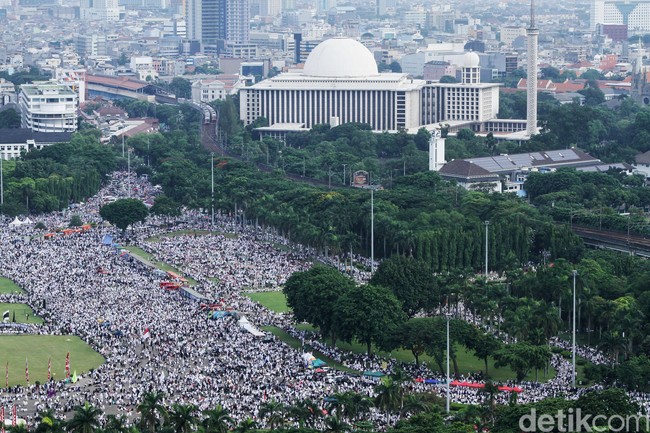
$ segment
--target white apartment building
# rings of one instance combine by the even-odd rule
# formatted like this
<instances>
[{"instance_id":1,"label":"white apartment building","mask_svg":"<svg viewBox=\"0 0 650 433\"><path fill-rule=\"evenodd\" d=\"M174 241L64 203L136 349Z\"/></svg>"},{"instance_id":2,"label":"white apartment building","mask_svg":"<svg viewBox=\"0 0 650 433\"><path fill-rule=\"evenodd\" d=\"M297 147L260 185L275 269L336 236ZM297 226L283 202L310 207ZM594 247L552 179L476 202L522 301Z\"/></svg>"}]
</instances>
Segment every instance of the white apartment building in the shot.
<instances>
[{"instance_id":1,"label":"white apartment building","mask_svg":"<svg viewBox=\"0 0 650 433\"><path fill-rule=\"evenodd\" d=\"M133 56L130 60L130 67L131 71L137 74L137 78L142 81L145 81L148 76L154 79L159 75L154 66L154 61L152 57L148 56Z\"/></svg>"},{"instance_id":2,"label":"white apartment building","mask_svg":"<svg viewBox=\"0 0 650 433\"><path fill-rule=\"evenodd\" d=\"M25 84L20 86L19 103L21 114L21 128L31 128L34 132L73 132L77 130L77 118L78 96L70 87L58 84Z\"/></svg>"},{"instance_id":3,"label":"white apartment building","mask_svg":"<svg viewBox=\"0 0 650 433\"><path fill-rule=\"evenodd\" d=\"M526 36L526 31L524 27L510 26L505 26L500 28L500 42L504 43L507 46L511 46L514 40L521 36Z\"/></svg>"},{"instance_id":4,"label":"white apartment building","mask_svg":"<svg viewBox=\"0 0 650 433\"><path fill-rule=\"evenodd\" d=\"M590 25L592 30L596 30L597 24L626 24L630 33L650 31L650 0L637 0L632 2L625 0L592 0L590 15Z\"/></svg>"}]
</instances>

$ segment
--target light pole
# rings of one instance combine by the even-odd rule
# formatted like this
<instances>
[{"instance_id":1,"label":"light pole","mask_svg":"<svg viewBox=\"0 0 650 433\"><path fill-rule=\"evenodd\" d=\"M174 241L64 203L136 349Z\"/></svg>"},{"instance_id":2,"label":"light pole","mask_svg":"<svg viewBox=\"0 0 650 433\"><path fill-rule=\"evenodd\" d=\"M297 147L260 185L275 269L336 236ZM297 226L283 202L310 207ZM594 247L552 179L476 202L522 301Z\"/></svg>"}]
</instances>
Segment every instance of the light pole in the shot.
<instances>
[{"instance_id":1,"label":"light pole","mask_svg":"<svg viewBox=\"0 0 650 433\"><path fill-rule=\"evenodd\" d=\"M130 159L131 149L129 149L127 153L128 154L127 163L127 170L128 190L128 198L131 198L131 185L130 166Z\"/></svg>"},{"instance_id":2,"label":"light pole","mask_svg":"<svg viewBox=\"0 0 650 433\"><path fill-rule=\"evenodd\" d=\"M485 230L485 277L487 282L488 274L488 252L489 244L488 233L488 229L490 222L491 221L486 220L485 222L484 220Z\"/></svg>"},{"instance_id":3,"label":"light pole","mask_svg":"<svg viewBox=\"0 0 650 433\"><path fill-rule=\"evenodd\" d=\"M573 280L573 303L572 326L572 382L574 388L576 385L576 282L577 270L572 270Z\"/></svg>"},{"instance_id":4,"label":"light pole","mask_svg":"<svg viewBox=\"0 0 650 433\"><path fill-rule=\"evenodd\" d=\"M343 172L342 183L344 187L346 184L346 168L347 164L343 163Z\"/></svg>"},{"instance_id":5,"label":"light pole","mask_svg":"<svg viewBox=\"0 0 650 433\"><path fill-rule=\"evenodd\" d=\"M0 155L0 206L4 205L4 194L3 175L3 165L4 155Z\"/></svg>"},{"instance_id":6,"label":"light pole","mask_svg":"<svg viewBox=\"0 0 650 433\"><path fill-rule=\"evenodd\" d=\"M211 155L211 223L213 227L215 222L214 219L215 219L214 212L215 211L214 207L214 156L214 152L212 152Z\"/></svg>"},{"instance_id":7,"label":"light pole","mask_svg":"<svg viewBox=\"0 0 650 433\"><path fill-rule=\"evenodd\" d=\"M446 318L446 413L449 414L450 410L450 316L447 305Z\"/></svg>"},{"instance_id":8,"label":"light pole","mask_svg":"<svg viewBox=\"0 0 650 433\"><path fill-rule=\"evenodd\" d=\"M374 274L374 188L371 184L371 240L371 275Z\"/></svg>"}]
</instances>

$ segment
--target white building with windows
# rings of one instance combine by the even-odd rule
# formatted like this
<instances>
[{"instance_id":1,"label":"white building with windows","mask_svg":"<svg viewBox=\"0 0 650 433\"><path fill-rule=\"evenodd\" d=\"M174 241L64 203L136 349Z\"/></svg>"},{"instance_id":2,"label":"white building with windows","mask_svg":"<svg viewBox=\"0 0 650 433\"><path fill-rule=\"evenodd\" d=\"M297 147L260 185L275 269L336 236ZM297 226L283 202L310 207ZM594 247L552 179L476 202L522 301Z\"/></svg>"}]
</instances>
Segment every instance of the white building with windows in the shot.
<instances>
[{"instance_id":1,"label":"white building with windows","mask_svg":"<svg viewBox=\"0 0 650 433\"><path fill-rule=\"evenodd\" d=\"M216 78L201 79L193 82L191 87L192 101L196 103L207 103L216 100L224 100L227 96L236 94L238 90L246 86L246 83L252 81L252 77L247 77L236 74L222 74L214 77Z\"/></svg>"},{"instance_id":2,"label":"white building with windows","mask_svg":"<svg viewBox=\"0 0 650 433\"><path fill-rule=\"evenodd\" d=\"M73 132L77 130L77 119L78 97L77 93L67 86L58 84L25 84L20 86L19 103L21 114L21 128L31 128L34 132Z\"/></svg>"},{"instance_id":3,"label":"white building with windows","mask_svg":"<svg viewBox=\"0 0 650 433\"><path fill-rule=\"evenodd\" d=\"M479 58L475 53L467 53L462 63L462 83L428 83L423 80L413 79L404 73L379 73L375 59L368 49L356 40L345 38L333 38L320 43L310 54L302 71L283 73L240 90L240 118L248 125L262 116L269 120L269 128L276 124L295 130L296 127L310 129L317 124L329 124L333 126L343 123L356 122L368 124L376 131L416 130L424 125L433 125L443 122L453 122L478 131L486 128L477 124L497 118L499 102L498 84L480 83Z\"/></svg>"},{"instance_id":4,"label":"white building with windows","mask_svg":"<svg viewBox=\"0 0 650 433\"><path fill-rule=\"evenodd\" d=\"M634 33L650 31L650 0L638 0L634 1L620 0L592 0L590 15L590 25L592 30L596 30L597 24L623 24L627 25L629 33Z\"/></svg>"}]
</instances>

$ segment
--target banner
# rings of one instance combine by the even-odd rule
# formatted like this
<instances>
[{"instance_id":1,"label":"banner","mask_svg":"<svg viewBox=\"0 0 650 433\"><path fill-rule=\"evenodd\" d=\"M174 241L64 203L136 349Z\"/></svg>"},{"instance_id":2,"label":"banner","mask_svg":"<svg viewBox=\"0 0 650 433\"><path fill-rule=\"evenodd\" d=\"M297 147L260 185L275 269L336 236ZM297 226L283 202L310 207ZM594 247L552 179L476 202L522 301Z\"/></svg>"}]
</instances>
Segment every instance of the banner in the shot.
<instances>
[{"instance_id":1,"label":"banner","mask_svg":"<svg viewBox=\"0 0 650 433\"><path fill-rule=\"evenodd\" d=\"M70 376L70 353L68 352L66 356L65 368L66 372L66 378L67 380Z\"/></svg>"},{"instance_id":2,"label":"banner","mask_svg":"<svg viewBox=\"0 0 650 433\"><path fill-rule=\"evenodd\" d=\"M12 408L12 427L15 427L17 423L17 409L15 403Z\"/></svg>"},{"instance_id":3,"label":"banner","mask_svg":"<svg viewBox=\"0 0 650 433\"><path fill-rule=\"evenodd\" d=\"M5 410L3 406L1 409L0 407L0 431L1 433L5 433L4 427L5 423L4 424L5 418Z\"/></svg>"},{"instance_id":4,"label":"banner","mask_svg":"<svg viewBox=\"0 0 650 433\"><path fill-rule=\"evenodd\" d=\"M47 377L47 381L50 382L51 378L51 358L52 357L48 358L48 366Z\"/></svg>"},{"instance_id":5,"label":"banner","mask_svg":"<svg viewBox=\"0 0 650 433\"><path fill-rule=\"evenodd\" d=\"M27 385L29 385L29 374L28 363L28 359L26 358L25 374L26 378Z\"/></svg>"}]
</instances>

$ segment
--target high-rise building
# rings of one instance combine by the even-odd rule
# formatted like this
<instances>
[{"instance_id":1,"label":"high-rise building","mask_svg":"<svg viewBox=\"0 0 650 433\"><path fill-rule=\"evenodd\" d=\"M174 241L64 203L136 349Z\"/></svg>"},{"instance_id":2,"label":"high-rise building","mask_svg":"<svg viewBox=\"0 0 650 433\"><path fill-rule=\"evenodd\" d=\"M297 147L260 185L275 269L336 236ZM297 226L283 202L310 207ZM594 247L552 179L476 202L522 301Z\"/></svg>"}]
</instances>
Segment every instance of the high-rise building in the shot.
<instances>
[{"instance_id":1,"label":"high-rise building","mask_svg":"<svg viewBox=\"0 0 650 433\"><path fill-rule=\"evenodd\" d=\"M119 8L118 0L82 0L80 7L80 17L82 20L93 21L118 21L120 9Z\"/></svg>"},{"instance_id":2,"label":"high-rise building","mask_svg":"<svg viewBox=\"0 0 650 433\"><path fill-rule=\"evenodd\" d=\"M186 0L186 13L187 39L200 41L202 52L219 53L223 51L227 43L244 43L249 41L249 23L250 9L248 0Z\"/></svg>"},{"instance_id":3,"label":"high-rise building","mask_svg":"<svg viewBox=\"0 0 650 433\"><path fill-rule=\"evenodd\" d=\"M538 133L537 120L537 83L538 67L537 62L539 29L535 28L534 13L534 0L531 0L531 10L530 27L526 29L527 39L527 74L528 78L527 83L527 114L526 135L531 136Z\"/></svg>"},{"instance_id":4,"label":"high-rise building","mask_svg":"<svg viewBox=\"0 0 650 433\"><path fill-rule=\"evenodd\" d=\"M634 1L622 0L592 0L590 18L591 29L595 31L598 24L619 24L626 25L630 32L650 31L650 0L638 0Z\"/></svg>"},{"instance_id":5,"label":"high-rise building","mask_svg":"<svg viewBox=\"0 0 650 433\"><path fill-rule=\"evenodd\" d=\"M91 34L83 34L77 36L75 40L75 48L78 55L83 58L90 56L103 56L107 55L107 43L105 35Z\"/></svg>"},{"instance_id":6,"label":"high-rise building","mask_svg":"<svg viewBox=\"0 0 650 433\"><path fill-rule=\"evenodd\" d=\"M21 128L30 128L35 132L73 132L77 130L77 117L78 97L75 91L68 86L56 84L25 84L20 86L19 103L21 114Z\"/></svg>"},{"instance_id":7,"label":"high-rise building","mask_svg":"<svg viewBox=\"0 0 650 433\"><path fill-rule=\"evenodd\" d=\"M376 12L378 16L382 16L387 14L390 10L394 10L397 6L397 0L376 0Z\"/></svg>"}]
</instances>

